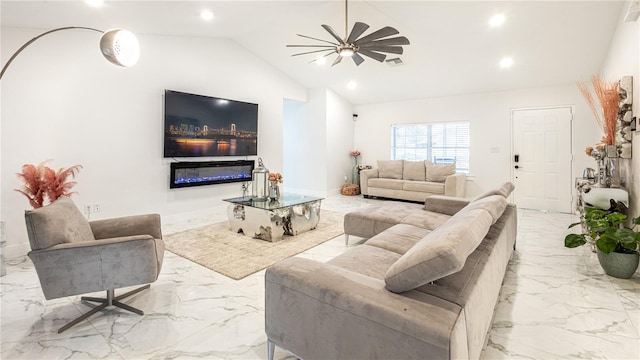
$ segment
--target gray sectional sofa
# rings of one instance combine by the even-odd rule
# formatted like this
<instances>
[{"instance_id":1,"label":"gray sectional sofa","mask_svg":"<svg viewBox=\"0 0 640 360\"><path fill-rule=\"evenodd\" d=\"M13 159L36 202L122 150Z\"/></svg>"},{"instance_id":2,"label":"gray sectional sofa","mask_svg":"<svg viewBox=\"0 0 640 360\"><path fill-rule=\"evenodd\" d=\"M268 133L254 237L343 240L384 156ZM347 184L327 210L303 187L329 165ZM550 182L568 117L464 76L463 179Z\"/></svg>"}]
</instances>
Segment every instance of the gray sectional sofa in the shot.
<instances>
[{"instance_id":1,"label":"gray sectional sofa","mask_svg":"<svg viewBox=\"0 0 640 360\"><path fill-rule=\"evenodd\" d=\"M378 167L360 171L360 182L361 192L364 197L378 197L423 202L428 195L443 195L459 197L465 197L466 181L466 174L455 173L455 164L438 165L428 161L387 160L389 161L377 161Z\"/></svg>"},{"instance_id":2,"label":"gray sectional sofa","mask_svg":"<svg viewBox=\"0 0 640 360\"><path fill-rule=\"evenodd\" d=\"M517 221L516 206L507 203L506 198L513 189L511 182L471 200L444 196L432 196L426 199L424 207L414 204L384 204L379 207L365 208L345 216L345 234L371 237L364 244L355 246L336 258L326 263L296 257L285 260L267 269L266 274L265 324L270 360L276 345L304 359L478 359L485 343L506 268L515 247Z\"/></svg>"}]
</instances>

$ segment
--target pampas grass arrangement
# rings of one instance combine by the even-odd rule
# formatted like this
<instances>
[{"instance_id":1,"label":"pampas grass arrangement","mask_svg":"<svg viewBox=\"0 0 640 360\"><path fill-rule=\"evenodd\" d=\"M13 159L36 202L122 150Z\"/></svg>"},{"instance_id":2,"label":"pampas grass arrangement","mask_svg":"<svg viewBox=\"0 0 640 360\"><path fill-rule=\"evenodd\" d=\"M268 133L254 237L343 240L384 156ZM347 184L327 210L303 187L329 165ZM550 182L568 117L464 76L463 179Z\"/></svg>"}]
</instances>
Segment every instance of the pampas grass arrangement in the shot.
<instances>
[{"instance_id":1,"label":"pampas grass arrangement","mask_svg":"<svg viewBox=\"0 0 640 360\"><path fill-rule=\"evenodd\" d=\"M75 181L68 181L69 178L74 178L79 172L82 167L81 165L75 165L66 169L60 168L57 172L45 165L49 160L36 165L30 164L24 164L22 167L22 172L15 175L24 183L23 187L15 190L27 197L32 208L39 208L45 205L45 198L52 202L63 196L70 196L77 192L71 192L71 188L77 184Z\"/></svg>"},{"instance_id":2,"label":"pampas grass arrangement","mask_svg":"<svg viewBox=\"0 0 640 360\"><path fill-rule=\"evenodd\" d=\"M617 116L619 109L619 100L618 83L605 81L598 73L591 78L591 82L595 94L595 98L586 83L579 83L578 86L582 94L593 113L599 126L602 130L604 134L601 141L607 145L614 145L617 123ZM596 97L600 105L600 110L596 105Z\"/></svg>"}]
</instances>

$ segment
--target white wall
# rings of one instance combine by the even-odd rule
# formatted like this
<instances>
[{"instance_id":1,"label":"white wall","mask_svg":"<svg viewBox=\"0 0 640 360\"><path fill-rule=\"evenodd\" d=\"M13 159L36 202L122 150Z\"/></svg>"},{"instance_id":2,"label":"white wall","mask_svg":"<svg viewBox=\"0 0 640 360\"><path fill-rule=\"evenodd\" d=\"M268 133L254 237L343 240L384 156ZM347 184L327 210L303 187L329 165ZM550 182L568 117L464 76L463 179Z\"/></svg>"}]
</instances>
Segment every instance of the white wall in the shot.
<instances>
[{"instance_id":1,"label":"white wall","mask_svg":"<svg viewBox=\"0 0 640 360\"><path fill-rule=\"evenodd\" d=\"M285 112L285 166L287 177L284 182L285 191L294 192L318 196L325 196L338 193L344 181L344 174L351 175L351 166L349 153L353 145L354 126L352 118L353 106L342 98L332 91L324 88L309 89L307 102L302 104L291 101L286 101Z\"/></svg>"},{"instance_id":2,"label":"white wall","mask_svg":"<svg viewBox=\"0 0 640 360\"><path fill-rule=\"evenodd\" d=\"M623 18L627 11L626 5L623 9L614 37L612 38L610 48L602 68L602 73L604 78L611 81L617 80L624 76L629 75L633 76L633 112L635 117L640 117L640 35L640 21L630 22L624 22ZM640 215L640 205L638 198L640 195L640 186L638 175L640 172L640 142L638 139L640 133L634 131L632 141L632 159L628 160L624 159L620 160L623 164L626 170L625 179L630 196L630 215L633 217Z\"/></svg>"},{"instance_id":3,"label":"white wall","mask_svg":"<svg viewBox=\"0 0 640 360\"><path fill-rule=\"evenodd\" d=\"M283 104L283 169L282 173L287 176L283 180L282 190L289 192L297 192L297 189L302 188L304 179L300 170L298 153L301 146L301 140L299 135L301 126L300 119L306 103L299 101L288 99L284 99Z\"/></svg>"},{"instance_id":4,"label":"white wall","mask_svg":"<svg viewBox=\"0 0 640 360\"><path fill-rule=\"evenodd\" d=\"M350 182L353 165L350 153L353 149L354 139L354 124L353 117L354 109L353 105L349 103L331 90L327 90L327 137L326 141L327 155L327 189L330 194L337 194L344 183L344 176L346 174Z\"/></svg>"},{"instance_id":5,"label":"white wall","mask_svg":"<svg viewBox=\"0 0 640 360\"><path fill-rule=\"evenodd\" d=\"M471 197L491 188L502 182L511 180L512 173L511 150L511 110L523 108L550 107L564 105L575 105L574 118L572 128L574 162L572 169L572 177L581 176L584 168L594 166L592 159L584 154L584 149L600 137L597 126L575 84L569 85L501 92L474 94L399 102L356 106L356 112L359 116L355 126L355 147L362 151L362 160L364 164L376 166L376 161L390 159L391 124L454 121L470 121L470 174L474 180L467 182L466 196Z\"/></svg>"},{"instance_id":6,"label":"white wall","mask_svg":"<svg viewBox=\"0 0 640 360\"><path fill-rule=\"evenodd\" d=\"M26 198L12 190L21 186L15 175L24 163L36 163L48 159L55 159L50 165L56 168L80 164L84 166L77 179L75 201L77 205L99 203L102 211L91 218L96 219L137 213L156 212L168 216L196 211L224 204L222 198L241 195L240 184L231 184L169 190L169 159L162 158L163 114L163 89L169 89L259 103L259 154L269 168L276 171L283 168L283 98L306 100L306 89L231 41L220 39L155 36L139 36L141 47L141 60L134 68L119 68L105 61L97 49L100 34L87 31L66 31L49 35L35 42L20 55L4 75L1 84L1 176L1 214L7 223L8 243L6 254L10 256L24 255L28 249L23 213L29 207ZM2 56L5 60L23 43L41 31L2 28Z\"/></svg>"}]
</instances>

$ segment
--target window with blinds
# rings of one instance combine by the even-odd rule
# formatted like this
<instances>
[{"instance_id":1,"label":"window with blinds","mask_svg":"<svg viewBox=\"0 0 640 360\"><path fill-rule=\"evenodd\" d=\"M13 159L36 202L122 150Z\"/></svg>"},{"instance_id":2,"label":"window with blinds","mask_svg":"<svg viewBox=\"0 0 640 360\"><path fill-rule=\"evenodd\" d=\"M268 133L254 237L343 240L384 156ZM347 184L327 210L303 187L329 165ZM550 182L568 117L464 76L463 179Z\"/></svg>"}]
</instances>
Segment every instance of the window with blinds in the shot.
<instances>
[{"instance_id":1,"label":"window with blinds","mask_svg":"<svg viewBox=\"0 0 640 360\"><path fill-rule=\"evenodd\" d=\"M419 160L429 160L437 164L445 164L456 163L456 172L469 173L469 149L470 139L469 122L464 122L454 122L392 125L392 151L391 158L395 160L401 159L414 161Z\"/></svg>"}]
</instances>

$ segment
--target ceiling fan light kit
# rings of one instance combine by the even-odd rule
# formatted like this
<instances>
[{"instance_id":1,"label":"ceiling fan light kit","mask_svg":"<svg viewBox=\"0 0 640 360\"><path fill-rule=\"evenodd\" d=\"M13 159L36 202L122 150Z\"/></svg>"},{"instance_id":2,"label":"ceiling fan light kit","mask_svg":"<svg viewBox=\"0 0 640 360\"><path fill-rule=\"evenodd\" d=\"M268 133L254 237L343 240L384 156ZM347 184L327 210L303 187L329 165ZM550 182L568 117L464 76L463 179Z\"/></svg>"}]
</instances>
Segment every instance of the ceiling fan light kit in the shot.
<instances>
[{"instance_id":1,"label":"ceiling fan light kit","mask_svg":"<svg viewBox=\"0 0 640 360\"><path fill-rule=\"evenodd\" d=\"M291 56L296 56L319 53L325 53L320 56L320 59L334 54L338 55L332 64L333 66L341 62L342 58L346 57L350 57L358 67L364 60L363 55L383 63L386 57L384 53L403 54L403 50L402 45L410 45L409 41L405 36L391 37L400 33L397 30L388 26L384 27L365 36L361 37L370 26L361 22L355 23L350 33L348 33L348 0L345 0L345 38L340 37L330 25L321 25L337 42L334 42L308 36L297 34L297 36L329 44L327 45L287 45L287 47L292 47L321 48L319 49L294 54ZM317 62L317 58L309 62Z\"/></svg>"}]
</instances>

